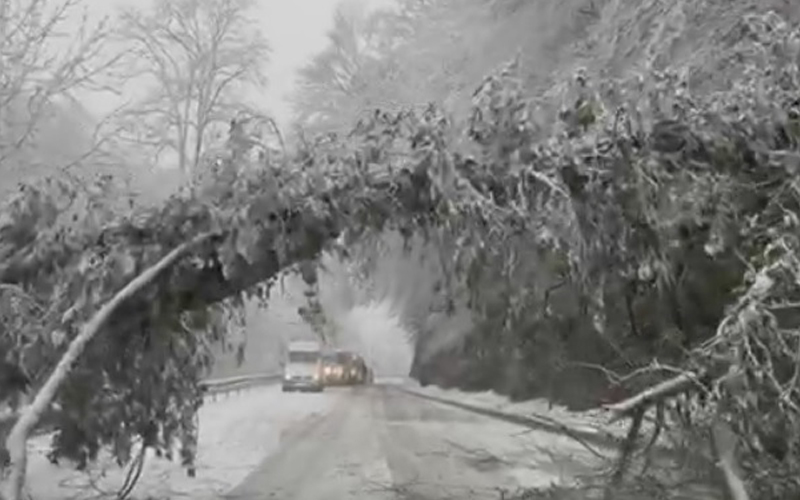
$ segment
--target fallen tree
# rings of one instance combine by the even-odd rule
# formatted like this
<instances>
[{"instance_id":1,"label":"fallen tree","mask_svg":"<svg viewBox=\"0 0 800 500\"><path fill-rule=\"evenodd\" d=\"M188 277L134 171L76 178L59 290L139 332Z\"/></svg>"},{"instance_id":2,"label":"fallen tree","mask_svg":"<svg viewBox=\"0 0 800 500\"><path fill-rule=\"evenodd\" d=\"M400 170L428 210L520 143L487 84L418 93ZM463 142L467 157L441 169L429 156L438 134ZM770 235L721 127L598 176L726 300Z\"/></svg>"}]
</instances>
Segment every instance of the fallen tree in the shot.
<instances>
[{"instance_id":1,"label":"fallen tree","mask_svg":"<svg viewBox=\"0 0 800 500\"><path fill-rule=\"evenodd\" d=\"M747 500L749 496L737 457L742 455L737 449L742 445L751 453L772 455L777 460L794 465L798 436L797 419L800 415L796 356L798 345L795 330L780 328L780 319L774 312L785 309L786 305L783 295L797 286L800 270L795 240L781 237L763 251L771 256L770 264L761 269L752 277L748 288L721 323L715 336L694 350L693 355L704 368L693 371L686 371L646 389L632 397L606 407L612 414L611 421L627 418L632 419L631 430L621 453L618 470L622 471L630 456L644 414L651 406L662 407L678 396L698 392L709 407L705 423L709 430L708 436L729 497L736 500ZM767 412L757 416L750 414L757 409Z\"/></svg>"},{"instance_id":2,"label":"fallen tree","mask_svg":"<svg viewBox=\"0 0 800 500\"><path fill-rule=\"evenodd\" d=\"M502 328L519 320L530 298L522 278L537 272L522 265L519 255L525 247L558 261L561 277L583 298L597 338L614 345L620 337L605 330L606 293L615 279L666 291L676 277L687 232L706 239L708 255L727 249L747 263L738 299L711 338L693 338L678 360L683 373L672 381L654 375L643 384L653 387L609 409L640 421L648 408L698 387L709 387L710 406L731 422L738 439L751 439L749 454L757 461L772 455L763 444L776 434L790 436L790 447L774 453L790 460L797 456L797 328L790 311L798 280L796 229L800 211L795 186L799 138L794 97L800 81L796 61L777 53L767 66L759 66L734 88L704 98L688 95L686 77L677 72L654 73L650 93L608 108L585 75L577 75L570 92L574 107L562 113L563 127L544 143L512 70L498 72L476 94L475 110L464 141L436 108L395 114L378 113L358 125L351 138L321 141L282 163L249 162L237 154L217 159L209 182L152 210L139 210L107 220L74 222L62 207L73 202L69 189L61 184L30 188L3 213L0 231L0 283L16 286L52 308L37 329L16 337L10 351L21 366L23 346L41 350L47 376L68 347L51 339L53 331L63 331L65 339L77 339L98 308L165 255L201 234L214 235L165 268L134 296L118 303L53 395L62 409L56 435L54 459L67 456L82 464L95 458L101 446L111 446L120 463L128 460L134 436L167 454L174 439L192 430L191 421L200 403L199 374L209 362L208 339L184 323L202 324L207 306L243 293L265 294L269 283L281 270L314 258L324 249L345 246L368 231L394 227L404 234L438 228L455 242L454 268L466 270L477 293L482 270L506 284L491 305L502 311ZM789 52L796 33L773 17L748 19L745 24L753 33L742 50L779 44ZM570 339L541 338L542 328L531 344L555 348ZM744 389L717 382L741 371ZM476 308L488 304L475 297Z\"/></svg>"},{"instance_id":3,"label":"fallen tree","mask_svg":"<svg viewBox=\"0 0 800 500\"><path fill-rule=\"evenodd\" d=\"M248 169L236 155L216 159L212 182L197 186L190 196L176 196L158 209L136 211L97 225L94 221L75 227L69 208L75 200L67 185L51 182L28 188L8 207L0 234L0 281L53 304L54 311L35 329L2 332L11 335L10 354L17 355L32 347L61 357L42 383L32 405L24 408L5 441L11 456L8 498L19 498L25 466L24 442L45 408L55 399L60 408L51 459L69 458L81 467L96 457L101 446L110 446L120 464L128 461L134 438L169 457L174 439L190 439L193 417L202 400L198 377L211 361L207 343L216 340L198 331L206 322L202 314L209 305L244 293L266 295L270 281L282 270L315 257L327 246L331 246L347 227L423 226L431 219L439 197L427 171L398 167L398 173L366 170L357 149L333 155L328 151L302 153L293 172L284 165L259 165L259 170ZM61 338L53 330L72 340L68 347L47 340ZM28 359L12 358L25 371L33 371ZM184 449L183 460L188 466L193 458ZM316 169L318 161L331 168ZM414 150L424 155L424 144ZM98 303L107 305L95 312Z\"/></svg>"}]
</instances>

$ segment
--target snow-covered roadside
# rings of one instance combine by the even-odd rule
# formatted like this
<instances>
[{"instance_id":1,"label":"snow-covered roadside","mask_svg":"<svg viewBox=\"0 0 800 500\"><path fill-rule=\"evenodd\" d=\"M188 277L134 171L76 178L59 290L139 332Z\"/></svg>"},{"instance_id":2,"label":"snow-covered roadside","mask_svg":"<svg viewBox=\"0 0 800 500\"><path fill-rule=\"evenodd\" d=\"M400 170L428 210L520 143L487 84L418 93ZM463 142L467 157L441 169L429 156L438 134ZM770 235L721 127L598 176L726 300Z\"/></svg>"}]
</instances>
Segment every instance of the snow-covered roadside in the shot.
<instances>
[{"instance_id":1,"label":"snow-covered roadside","mask_svg":"<svg viewBox=\"0 0 800 500\"><path fill-rule=\"evenodd\" d=\"M213 402L207 400L200 412L200 423L196 477L189 478L177 459L173 462L148 455L140 480L132 493L133 498L168 498L185 497L197 500L217 498L238 484L269 455L277 449L281 439L281 434L303 419L326 413L336 398L336 393L308 394L283 394L278 386L273 385L254 389ZM27 484L32 497L38 500L80 500L114 498L124 481L126 471L118 469L106 455L87 473L75 471L67 465L57 466L50 464L46 457L51 435L35 437L29 443L29 459Z\"/></svg>"},{"instance_id":2,"label":"snow-covered roadside","mask_svg":"<svg viewBox=\"0 0 800 500\"><path fill-rule=\"evenodd\" d=\"M503 440L497 431L503 426L483 425L475 434L486 440L494 433L490 439L496 454L504 458L509 471L522 489L546 486L548 482L562 486L569 486L577 475L591 473L589 467L603 466L604 460L597 455L601 455L608 459L617 459L614 451L595 447L591 453L587 453L588 448L567 433L531 430L529 439L522 435L514 440ZM513 403L506 397L493 392L468 393L454 389L444 389L434 386L422 387L415 381L406 381L403 385L405 390L461 404L517 416L549 419L572 429L612 435L622 440L628 432L629 420L609 424L610 415L606 410L598 409L582 412L573 412L561 406L548 407L548 402L542 399ZM679 457L669 456L651 462L650 475L657 474L668 484L674 484L680 498L717 498L717 486L706 481L702 474L695 476L686 469L687 454ZM705 469L715 462L706 449L701 445L691 450L695 463ZM657 444L664 449L674 448L675 443L670 436L670 432L661 432ZM642 430L649 438L654 430L653 422L645 420L642 424ZM520 453L519 448L524 449L528 453ZM558 475L557 480L553 480L553 475ZM643 462L640 455L636 460Z\"/></svg>"},{"instance_id":3,"label":"snow-covered roadside","mask_svg":"<svg viewBox=\"0 0 800 500\"><path fill-rule=\"evenodd\" d=\"M466 458L469 467L457 466L460 470L469 471L470 467L483 468L482 472L495 478L494 488L503 488L508 492L547 487L553 484L564 486L574 484L579 476L590 474L603 464L603 460L579 442L565 435L536 430L524 430L513 424L497 420L480 418L456 422L421 422L414 427L428 431L431 442L446 442L452 461L457 464Z\"/></svg>"},{"instance_id":4,"label":"snow-covered roadside","mask_svg":"<svg viewBox=\"0 0 800 500\"><path fill-rule=\"evenodd\" d=\"M508 397L496 393L492 391L478 392L465 392L455 389L444 389L434 386L422 387L414 381L406 381L406 388L427 395L510 414L524 416L537 416L550 419L573 429L591 432L602 432L619 437L624 437L627 430L627 421L609 423L610 416L608 411L599 408L581 412L570 411L565 407L557 405L550 406L545 399L537 399L520 402L511 402Z\"/></svg>"}]
</instances>

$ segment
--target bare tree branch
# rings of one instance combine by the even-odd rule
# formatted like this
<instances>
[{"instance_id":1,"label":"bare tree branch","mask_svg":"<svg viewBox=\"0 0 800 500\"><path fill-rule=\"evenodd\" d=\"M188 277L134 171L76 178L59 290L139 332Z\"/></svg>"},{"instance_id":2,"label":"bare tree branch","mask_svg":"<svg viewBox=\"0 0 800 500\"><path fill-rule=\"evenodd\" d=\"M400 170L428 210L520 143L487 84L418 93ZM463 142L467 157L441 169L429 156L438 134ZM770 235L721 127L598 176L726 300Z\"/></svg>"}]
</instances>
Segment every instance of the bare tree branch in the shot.
<instances>
[{"instance_id":1,"label":"bare tree branch","mask_svg":"<svg viewBox=\"0 0 800 500\"><path fill-rule=\"evenodd\" d=\"M77 92L108 89L105 79L118 65L122 54L109 49L110 27L105 19L93 25L84 17L76 29L72 21L79 6L79 0L65 0L53 2L46 0L32 0L28 2L0 2L0 169L6 177L5 185L11 185L25 177L31 177L41 170L48 173L59 168L52 165L53 161L63 161L60 157L76 155L80 157L68 163L81 163L99 150L94 143L85 145L88 152L72 152L82 145L54 136L54 129L62 119L77 125L83 119L74 112L83 108L74 97ZM85 140L97 141L96 136ZM8 174L13 174L9 183Z\"/></svg>"},{"instance_id":2,"label":"bare tree branch","mask_svg":"<svg viewBox=\"0 0 800 500\"><path fill-rule=\"evenodd\" d=\"M266 81L261 69L269 54L269 46L247 16L252 3L248 0L211 1L190 0L180 3L161 1L153 13L145 14L139 11L127 11L123 17L124 28L120 38L136 46L131 58L131 76L137 78L146 77L150 90L145 99L130 108L128 119L136 128L163 139L156 142L144 141L140 143L155 149L169 149L177 154L179 167L184 174L195 170L205 149L209 134L219 122L222 111L241 100L232 92L235 85L262 86ZM134 134L127 139L138 141ZM229 115L223 120L227 122L233 117Z\"/></svg>"}]
</instances>

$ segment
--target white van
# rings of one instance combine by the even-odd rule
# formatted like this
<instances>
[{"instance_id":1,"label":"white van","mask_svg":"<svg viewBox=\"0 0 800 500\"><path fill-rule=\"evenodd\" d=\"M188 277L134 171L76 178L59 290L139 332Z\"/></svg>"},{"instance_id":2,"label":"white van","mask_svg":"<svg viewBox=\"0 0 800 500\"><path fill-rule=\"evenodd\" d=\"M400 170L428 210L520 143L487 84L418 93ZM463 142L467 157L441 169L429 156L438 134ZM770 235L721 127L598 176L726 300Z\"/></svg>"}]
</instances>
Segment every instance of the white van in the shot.
<instances>
[{"instance_id":1,"label":"white van","mask_svg":"<svg viewBox=\"0 0 800 500\"><path fill-rule=\"evenodd\" d=\"M284 373L282 385L282 390L285 392L294 390L320 392L324 389L322 345L316 341L294 341L289 343L287 359L284 368Z\"/></svg>"}]
</instances>

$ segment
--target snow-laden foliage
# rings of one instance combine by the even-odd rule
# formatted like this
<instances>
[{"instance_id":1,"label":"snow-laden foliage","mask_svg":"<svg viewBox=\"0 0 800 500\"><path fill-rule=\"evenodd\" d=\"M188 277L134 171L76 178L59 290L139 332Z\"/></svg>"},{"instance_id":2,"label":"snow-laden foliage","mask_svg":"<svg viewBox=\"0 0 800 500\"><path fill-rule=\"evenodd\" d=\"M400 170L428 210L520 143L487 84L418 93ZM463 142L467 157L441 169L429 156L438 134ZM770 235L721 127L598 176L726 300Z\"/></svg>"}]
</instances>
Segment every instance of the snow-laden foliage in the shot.
<instances>
[{"instance_id":1,"label":"snow-laden foliage","mask_svg":"<svg viewBox=\"0 0 800 500\"><path fill-rule=\"evenodd\" d=\"M207 361L207 336L195 334L208 306L241 293L259 291L282 269L315 258L344 234L347 245L368 232L393 228L404 234L442 232L456 244L451 256L470 293L471 306L490 325L481 334L515 355L526 348L548 353L552 361L542 369L552 378L564 368L576 346L603 346L634 369L655 358L711 375L711 402L752 443L752 458L797 461L796 438L783 450L767 449L771 435L797 436L798 333L791 314L797 292L797 230L798 106L800 33L773 15L743 19L731 59L743 67L743 76L725 91L693 96L687 75L677 70L655 71L631 81L597 82L580 73L566 87L558 130L544 139L536 111L521 90L513 63L486 80L477 93L468 130L456 129L434 105L420 111L380 112L362 120L348 137L320 140L282 161L250 160L236 153L214 160L214 175L191 193L174 197L159 208L74 218L68 209L74 197L68 184L52 182L27 188L0 216L0 282L8 292L49 309L30 323L1 325L8 362L31 376L45 372L82 323L129 280L178 245L201 234L211 235L196 251L117 312L105 332L91 344L58 396L56 455L90 459L101 445L112 444L123 461L135 436L162 450L175 435L192 430L189 423L200 401L198 378ZM673 301L696 271L719 279L712 288L715 312L701 321L685 322ZM655 321L621 330L614 316L626 299L629 309L652 307ZM552 294L560 285L572 292L553 301ZM660 378L651 369L647 384ZM528 334L513 334L515 324Z\"/></svg>"}]
</instances>

